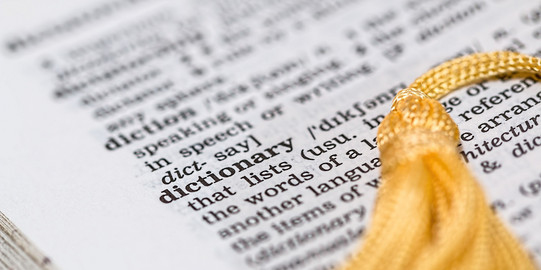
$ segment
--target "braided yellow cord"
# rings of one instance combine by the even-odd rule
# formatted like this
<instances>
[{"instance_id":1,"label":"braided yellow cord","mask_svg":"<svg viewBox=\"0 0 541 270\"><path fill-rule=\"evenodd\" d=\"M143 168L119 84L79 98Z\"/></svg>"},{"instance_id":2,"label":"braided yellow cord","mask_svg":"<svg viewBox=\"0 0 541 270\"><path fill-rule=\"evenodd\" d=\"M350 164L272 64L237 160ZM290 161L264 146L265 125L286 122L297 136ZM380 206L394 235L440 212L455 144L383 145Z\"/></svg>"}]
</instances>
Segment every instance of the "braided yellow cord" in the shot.
<instances>
[{"instance_id":1,"label":"braided yellow cord","mask_svg":"<svg viewBox=\"0 0 541 270\"><path fill-rule=\"evenodd\" d=\"M379 191L372 221L360 251L352 256L351 260L339 269L346 270L375 269L418 269L422 270L447 269L535 269L533 262L518 242L502 224L487 204L483 191L466 165L459 157L457 147L459 140L458 128L437 99L462 86L508 72L537 73L541 70L541 59L512 52L495 52L470 55L447 62L427 72L395 97L391 111L380 125L377 139L381 155L383 183Z\"/></svg>"},{"instance_id":2,"label":"braided yellow cord","mask_svg":"<svg viewBox=\"0 0 541 270\"><path fill-rule=\"evenodd\" d=\"M420 90L432 98L438 99L453 91L460 87L499 75L512 72L531 73L539 73L541 69L541 59L513 52L498 51L496 52L474 54L448 61L427 72L413 82L408 88Z\"/></svg>"}]
</instances>

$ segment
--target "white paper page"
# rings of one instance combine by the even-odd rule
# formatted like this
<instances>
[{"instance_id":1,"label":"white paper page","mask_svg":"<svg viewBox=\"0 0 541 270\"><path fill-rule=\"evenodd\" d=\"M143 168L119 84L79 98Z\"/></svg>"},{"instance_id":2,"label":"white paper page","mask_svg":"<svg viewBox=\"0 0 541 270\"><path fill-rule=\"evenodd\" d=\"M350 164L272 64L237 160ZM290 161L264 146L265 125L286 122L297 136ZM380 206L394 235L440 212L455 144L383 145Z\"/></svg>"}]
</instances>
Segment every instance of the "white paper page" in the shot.
<instances>
[{"instance_id":1,"label":"white paper page","mask_svg":"<svg viewBox=\"0 0 541 270\"><path fill-rule=\"evenodd\" d=\"M378 153L374 145L378 117L387 114L393 94L434 65L459 55L499 49L515 50L533 55L541 55L541 4L533 1L359 1L353 0L331 1L89 1L0 1L0 119L3 126L0 142L0 208L60 269L331 269L355 250L369 221L377 189L372 186L379 173ZM497 80L467 87L443 99L464 136L471 132L474 138L463 142L464 153L498 213L539 262L541 255L540 214L541 205L540 130L541 93L536 77L529 79ZM530 98L534 99L523 113L512 107ZM526 120L532 128L518 132ZM509 109L506 117L494 118Z\"/></svg>"}]
</instances>

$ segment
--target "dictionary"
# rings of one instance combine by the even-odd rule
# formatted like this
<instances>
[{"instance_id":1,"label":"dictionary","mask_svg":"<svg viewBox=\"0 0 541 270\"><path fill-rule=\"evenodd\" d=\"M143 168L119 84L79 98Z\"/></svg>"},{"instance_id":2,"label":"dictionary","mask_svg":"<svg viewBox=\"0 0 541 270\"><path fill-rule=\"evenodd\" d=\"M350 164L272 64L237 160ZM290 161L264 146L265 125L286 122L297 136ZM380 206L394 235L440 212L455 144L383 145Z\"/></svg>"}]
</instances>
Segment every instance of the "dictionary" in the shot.
<instances>
[{"instance_id":1,"label":"dictionary","mask_svg":"<svg viewBox=\"0 0 541 270\"><path fill-rule=\"evenodd\" d=\"M287 0L87 0L71 1L49 0L0 1L0 236L0 269L119 269L334 270L354 257L369 239L377 195L385 184L381 176L385 164L376 141L377 129L390 111L394 96L425 72L449 60L482 52L508 51L541 58L541 2L525 0ZM438 100L458 126L457 156L476 177L490 208L539 268L541 257L541 75L511 72L465 85ZM415 149L407 147L391 153L398 157L406 156ZM395 224L399 233L412 230L408 225Z\"/></svg>"}]
</instances>

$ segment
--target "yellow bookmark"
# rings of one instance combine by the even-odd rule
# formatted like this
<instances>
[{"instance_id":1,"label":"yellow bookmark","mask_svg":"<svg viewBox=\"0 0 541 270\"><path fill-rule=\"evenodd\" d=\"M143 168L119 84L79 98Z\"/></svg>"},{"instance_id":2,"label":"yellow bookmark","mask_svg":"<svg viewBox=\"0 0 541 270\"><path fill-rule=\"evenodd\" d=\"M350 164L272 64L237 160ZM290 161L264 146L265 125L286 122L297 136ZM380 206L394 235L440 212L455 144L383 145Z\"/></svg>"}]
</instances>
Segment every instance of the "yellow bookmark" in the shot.
<instances>
[{"instance_id":1,"label":"yellow bookmark","mask_svg":"<svg viewBox=\"0 0 541 270\"><path fill-rule=\"evenodd\" d=\"M457 126L437 100L459 87L509 72L530 73L541 73L541 59L512 52L493 52L469 55L442 64L417 79L407 88L400 91L394 99L391 111L380 125L377 136L382 165L382 180L372 220L360 250L353 255L351 260L339 269L346 270L375 269L420 269L424 270L459 269L536 269L534 263L519 243L500 221L488 205L480 185L458 154L459 132Z\"/></svg>"}]
</instances>

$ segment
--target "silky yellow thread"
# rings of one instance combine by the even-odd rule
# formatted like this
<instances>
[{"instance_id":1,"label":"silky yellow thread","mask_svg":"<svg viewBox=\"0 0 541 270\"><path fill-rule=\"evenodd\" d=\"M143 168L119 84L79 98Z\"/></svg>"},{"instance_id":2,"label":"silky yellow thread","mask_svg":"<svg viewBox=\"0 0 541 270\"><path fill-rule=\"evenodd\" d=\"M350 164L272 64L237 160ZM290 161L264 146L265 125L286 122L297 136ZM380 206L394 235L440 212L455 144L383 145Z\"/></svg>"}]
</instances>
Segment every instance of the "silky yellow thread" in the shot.
<instances>
[{"instance_id":1,"label":"silky yellow thread","mask_svg":"<svg viewBox=\"0 0 541 270\"><path fill-rule=\"evenodd\" d=\"M457 149L459 138L458 128L437 99L462 86L509 72L538 73L541 69L541 59L511 52L492 52L475 54L448 61L422 75L407 88L399 92L393 101L392 110L382 122L378 130L377 140L382 164L382 180L372 220L359 252L354 254L349 262L339 269L346 270L375 269L415 269L419 270L454 269L536 269L532 261L519 243L503 225L488 205L482 190L465 163L460 159Z\"/></svg>"}]
</instances>

